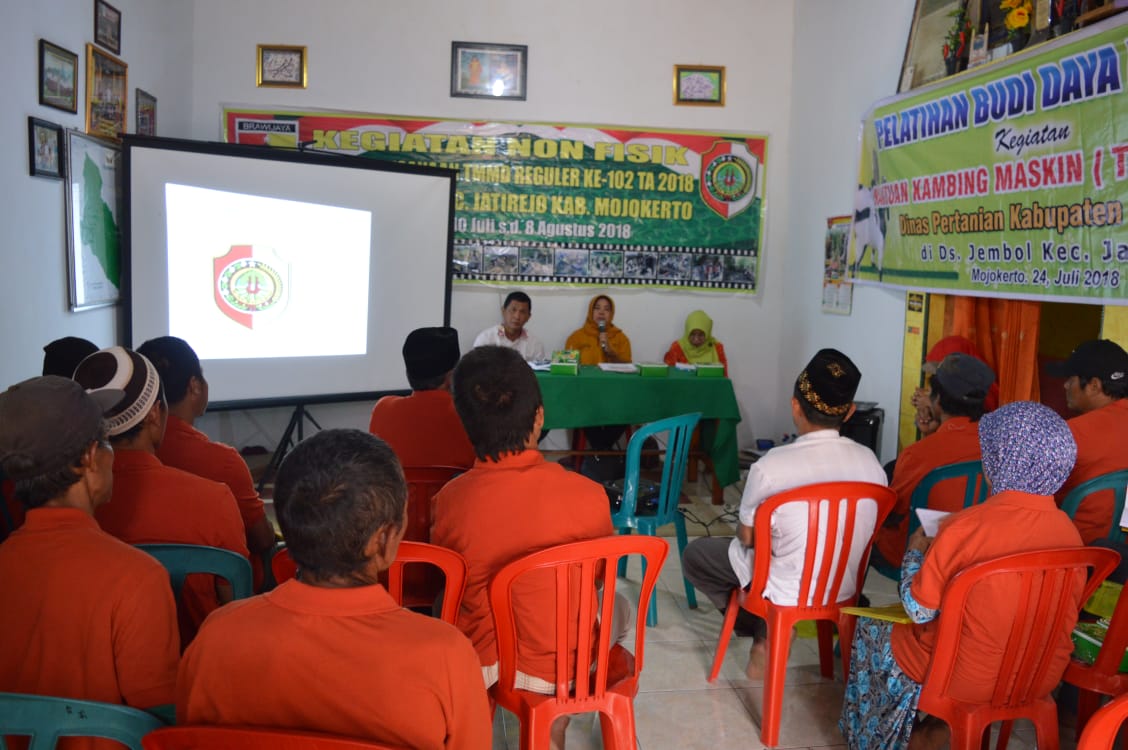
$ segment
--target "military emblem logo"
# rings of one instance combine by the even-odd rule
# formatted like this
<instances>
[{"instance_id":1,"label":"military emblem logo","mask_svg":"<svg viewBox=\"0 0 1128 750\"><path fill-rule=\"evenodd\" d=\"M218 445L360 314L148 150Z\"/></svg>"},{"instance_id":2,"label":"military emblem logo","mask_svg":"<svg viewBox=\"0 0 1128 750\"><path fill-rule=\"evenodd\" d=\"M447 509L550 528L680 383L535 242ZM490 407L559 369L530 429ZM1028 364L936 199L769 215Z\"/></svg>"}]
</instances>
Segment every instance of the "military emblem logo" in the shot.
<instances>
[{"instance_id":1,"label":"military emblem logo","mask_svg":"<svg viewBox=\"0 0 1128 750\"><path fill-rule=\"evenodd\" d=\"M723 141L715 144L709 151L702 155L701 173L699 182L702 199L706 205L725 219L731 218L750 206L757 193L757 182L759 159L749 151L744 143Z\"/></svg>"},{"instance_id":2,"label":"military emblem logo","mask_svg":"<svg viewBox=\"0 0 1128 750\"><path fill-rule=\"evenodd\" d=\"M253 329L275 316L284 309L289 292L288 265L272 251L259 249L251 245L233 245L227 254L213 259L215 301L220 311L237 323L249 329Z\"/></svg>"}]
</instances>

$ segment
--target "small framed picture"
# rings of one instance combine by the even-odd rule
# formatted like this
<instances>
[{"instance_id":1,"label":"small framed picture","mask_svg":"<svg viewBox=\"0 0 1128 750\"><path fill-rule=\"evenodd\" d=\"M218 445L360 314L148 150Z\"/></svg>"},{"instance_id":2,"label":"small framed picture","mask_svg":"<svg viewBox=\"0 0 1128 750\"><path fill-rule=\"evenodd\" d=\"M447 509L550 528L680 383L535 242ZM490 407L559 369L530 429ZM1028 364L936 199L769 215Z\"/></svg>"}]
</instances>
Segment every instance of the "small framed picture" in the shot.
<instances>
[{"instance_id":1,"label":"small framed picture","mask_svg":"<svg viewBox=\"0 0 1128 750\"><path fill-rule=\"evenodd\" d=\"M306 46L266 45L259 44L256 50L256 86L263 87L307 88L307 50Z\"/></svg>"},{"instance_id":2,"label":"small framed picture","mask_svg":"<svg viewBox=\"0 0 1128 750\"><path fill-rule=\"evenodd\" d=\"M94 41L115 54L121 54L121 23L122 19L121 12L116 8L103 0L94 0Z\"/></svg>"},{"instance_id":3,"label":"small framed picture","mask_svg":"<svg viewBox=\"0 0 1128 750\"><path fill-rule=\"evenodd\" d=\"M157 97L136 87L135 92L135 133L139 135L155 136L157 123Z\"/></svg>"},{"instance_id":4,"label":"small framed picture","mask_svg":"<svg viewBox=\"0 0 1128 750\"><path fill-rule=\"evenodd\" d=\"M78 55L40 38L39 43L39 104L77 114L77 85Z\"/></svg>"},{"instance_id":5,"label":"small framed picture","mask_svg":"<svg viewBox=\"0 0 1128 750\"><path fill-rule=\"evenodd\" d=\"M92 135L116 139L126 132L127 92L127 63L100 50L92 44L87 44L86 126L86 131Z\"/></svg>"},{"instance_id":6,"label":"small framed picture","mask_svg":"<svg viewBox=\"0 0 1128 750\"><path fill-rule=\"evenodd\" d=\"M527 45L517 45L474 43L455 41L452 45L451 76L451 97L491 98L517 100L526 100Z\"/></svg>"},{"instance_id":7,"label":"small framed picture","mask_svg":"<svg viewBox=\"0 0 1128 750\"><path fill-rule=\"evenodd\" d=\"M726 80L724 66L689 65L675 65L673 80L673 101L675 105L724 106L725 102Z\"/></svg>"},{"instance_id":8,"label":"small framed picture","mask_svg":"<svg viewBox=\"0 0 1128 750\"><path fill-rule=\"evenodd\" d=\"M28 117L29 159L30 176L40 176L60 179L64 176L64 160L62 155L63 139L63 130L61 126L38 118Z\"/></svg>"}]
</instances>

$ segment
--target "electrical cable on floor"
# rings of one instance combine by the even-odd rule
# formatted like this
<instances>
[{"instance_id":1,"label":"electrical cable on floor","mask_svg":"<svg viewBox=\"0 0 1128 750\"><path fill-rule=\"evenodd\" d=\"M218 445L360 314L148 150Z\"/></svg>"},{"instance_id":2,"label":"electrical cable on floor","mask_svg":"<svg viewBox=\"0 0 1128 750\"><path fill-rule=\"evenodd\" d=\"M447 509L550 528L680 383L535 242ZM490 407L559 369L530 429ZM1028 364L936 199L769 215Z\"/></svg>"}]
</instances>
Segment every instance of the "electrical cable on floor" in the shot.
<instances>
[{"instance_id":1,"label":"electrical cable on floor","mask_svg":"<svg viewBox=\"0 0 1128 750\"><path fill-rule=\"evenodd\" d=\"M704 528L706 536L712 536L710 527L718 522L725 522L727 525L723 535L730 536L733 534L731 525L738 523L738 512L736 509L732 510L726 510L710 521L705 521L701 519L689 509L679 507L678 512L687 520Z\"/></svg>"}]
</instances>

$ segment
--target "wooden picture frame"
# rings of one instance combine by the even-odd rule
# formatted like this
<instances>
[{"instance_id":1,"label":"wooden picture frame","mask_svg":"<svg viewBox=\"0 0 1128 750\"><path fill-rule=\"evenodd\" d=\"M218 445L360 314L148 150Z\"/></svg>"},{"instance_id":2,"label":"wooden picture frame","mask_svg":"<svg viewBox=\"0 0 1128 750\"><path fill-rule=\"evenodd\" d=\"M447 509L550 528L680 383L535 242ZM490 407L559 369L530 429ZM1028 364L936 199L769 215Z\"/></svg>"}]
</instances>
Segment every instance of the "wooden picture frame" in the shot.
<instances>
[{"instance_id":1,"label":"wooden picture frame","mask_svg":"<svg viewBox=\"0 0 1128 750\"><path fill-rule=\"evenodd\" d=\"M943 53L946 36L954 23L953 12L959 9L968 0L915 0L914 15L907 40L897 92L903 92L929 84L948 75Z\"/></svg>"},{"instance_id":2,"label":"wooden picture frame","mask_svg":"<svg viewBox=\"0 0 1128 750\"><path fill-rule=\"evenodd\" d=\"M157 98L139 88L135 88L135 133L139 135L153 136L157 135Z\"/></svg>"},{"instance_id":3,"label":"wooden picture frame","mask_svg":"<svg viewBox=\"0 0 1128 750\"><path fill-rule=\"evenodd\" d=\"M481 43L454 41L451 48L451 64L450 97L520 100L527 100L527 68L528 46L524 45Z\"/></svg>"},{"instance_id":4,"label":"wooden picture frame","mask_svg":"<svg viewBox=\"0 0 1128 750\"><path fill-rule=\"evenodd\" d=\"M87 48L86 107L86 132L92 135L116 139L126 132L127 98L127 75L128 67L126 63L88 43Z\"/></svg>"},{"instance_id":5,"label":"wooden picture frame","mask_svg":"<svg viewBox=\"0 0 1128 750\"><path fill-rule=\"evenodd\" d=\"M673 104L678 105L703 106L724 106L726 95L726 68L722 66L698 65L679 65L674 65L673 84Z\"/></svg>"},{"instance_id":6,"label":"wooden picture frame","mask_svg":"<svg viewBox=\"0 0 1128 750\"><path fill-rule=\"evenodd\" d=\"M256 86L261 87L297 88L307 88L307 76L308 58L306 46L283 45L269 45L259 44L256 48Z\"/></svg>"},{"instance_id":7,"label":"wooden picture frame","mask_svg":"<svg viewBox=\"0 0 1128 750\"><path fill-rule=\"evenodd\" d=\"M67 175L65 187L69 295L71 311L75 311L116 304L119 300L122 271L121 237L120 224L121 220L120 145L113 141L88 135L76 130L66 130Z\"/></svg>"},{"instance_id":8,"label":"wooden picture frame","mask_svg":"<svg viewBox=\"0 0 1128 750\"><path fill-rule=\"evenodd\" d=\"M104 0L94 0L94 39L96 43L107 49L116 55L121 55L121 39L122 17L121 11Z\"/></svg>"},{"instance_id":9,"label":"wooden picture frame","mask_svg":"<svg viewBox=\"0 0 1128 750\"><path fill-rule=\"evenodd\" d=\"M43 39L39 39L38 56L38 91L40 104L72 113L77 113L77 93L78 55Z\"/></svg>"},{"instance_id":10,"label":"wooden picture frame","mask_svg":"<svg viewBox=\"0 0 1128 750\"><path fill-rule=\"evenodd\" d=\"M29 172L31 176L39 176L60 179L65 175L65 159L63 137L63 129L60 125L33 117L28 117Z\"/></svg>"}]
</instances>

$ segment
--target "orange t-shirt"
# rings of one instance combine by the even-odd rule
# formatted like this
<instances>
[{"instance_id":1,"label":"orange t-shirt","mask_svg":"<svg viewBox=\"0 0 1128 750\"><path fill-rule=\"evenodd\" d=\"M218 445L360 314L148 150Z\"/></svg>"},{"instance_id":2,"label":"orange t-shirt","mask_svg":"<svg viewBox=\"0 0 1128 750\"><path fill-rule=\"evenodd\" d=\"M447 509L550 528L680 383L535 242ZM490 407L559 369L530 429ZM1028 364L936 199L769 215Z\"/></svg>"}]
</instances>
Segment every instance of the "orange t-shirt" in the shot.
<instances>
[{"instance_id":1,"label":"orange t-shirt","mask_svg":"<svg viewBox=\"0 0 1128 750\"><path fill-rule=\"evenodd\" d=\"M429 466L469 467L475 461L475 452L454 407L453 399L449 391L438 389L425 391L416 391L408 396L385 396L378 401L371 414L369 431L387 442L405 467Z\"/></svg>"},{"instance_id":2,"label":"orange t-shirt","mask_svg":"<svg viewBox=\"0 0 1128 750\"><path fill-rule=\"evenodd\" d=\"M497 663L496 642L487 591L489 581L505 565L522 556L552 546L614 534L607 495L602 486L555 463L546 462L539 450L528 450L503 456L500 461L477 461L469 471L451 480L434 497L431 543L460 552L469 564L467 586L458 617L458 626L473 642L483 667ZM519 671L554 682L554 587L551 571L541 571L519 579L513 595L518 602Z\"/></svg>"},{"instance_id":3,"label":"orange t-shirt","mask_svg":"<svg viewBox=\"0 0 1128 750\"><path fill-rule=\"evenodd\" d=\"M105 531L130 544L157 543L197 544L222 548L249 557L244 530L234 498L226 486L162 464L156 456L144 451L119 449L115 453L113 468L114 485L111 500L96 511L96 519ZM215 590L215 577L206 575L188 576L181 598L180 617L182 643L187 644L204 618L219 605Z\"/></svg>"},{"instance_id":4,"label":"orange t-shirt","mask_svg":"<svg viewBox=\"0 0 1128 750\"><path fill-rule=\"evenodd\" d=\"M674 341L664 356L664 362L671 367L679 363L687 364L689 361L680 344L680 341ZM724 366L724 373L726 377L728 376L727 367L728 366L727 357L723 346L720 342L716 342L715 345L716 354L720 364Z\"/></svg>"},{"instance_id":5,"label":"orange t-shirt","mask_svg":"<svg viewBox=\"0 0 1128 750\"><path fill-rule=\"evenodd\" d=\"M1128 398L1124 398L1092 411L1075 417L1067 421L1078 447L1077 460L1067 481L1055 496L1059 505L1074 487L1104 474L1128 468ZM1090 496L1079 506L1074 522L1086 544L1107 536L1114 524L1120 520L1112 518L1115 503L1112 490L1104 490Z\"/></svg>"},{"instance_id":6,"label":"orange t-shirt","mask_svg":"<svg viewBox=\"0 0 1128 750\"><path fill-rule=\"evenodd\" d=\"M209 617L183 658L176 682L177 723L259 726L330 733L423 750L463 748L478 750L491 747L493 725L476 655L467 639L449 624L400 608L381 585L330 589L289 580L269 593L229 604Z\"/></svg>"},{"instance_id":7,"label":"orange t-shirt","mask_svg":"<svg viewBox=\"0 0 1128 750\"><path fill-rule=\"evenodd\" d=\"M911 584L911 594L919 604L930 609L939 609L946 585L955 575L974 564L1017 553L1057 548L1082 546L1080 536L1066 514L1057 509L1052 498L1007 490L945 519L924 558L922 568ZM1000 623L1008 623L1017 604L1018 593L1003 578L985 582L973 590L964 609L964 633L950 691L956 698L978 703L990 699L1000 667L1001 647L1010 633L999 631ZM935 642L937 620L922 624L893 626L892 651L901 669L912 679L922 683ZM1072 651L1071 631L1074 623L1065 623L1048 674L1051 682L1044 687L1047 694L1058 682ZM1078 578L1073 593L1079 610L1085 580Z\"/></svg>"},{"instance_id":8,"label":"orange t-shirt","mask_svg":"<svg viewBox=\"0 0 1128 750\"><path fill-rule=\"evenodd\" d=\"M981 452L978 436L978 423L962 416L948 418L934 433L905 448L897 459L890 488L896 492L897 501L885 524L877 530L875 546L885 560L893 566L899 566L906 550L911 509L910 504L912 493L920 482L933 470L942 466L963 461L980 460ZM935 485L929 495L927 507L932 509L953 512L963 509L965 482L959 479L948 479Z\"/></svg>"},{"instance_id":9,"label":"orange t-shirt","mask_svg":"<svg viewBox=\"0 0 1128 750\"><path fill-rule=\"evenodd\" d=\"M0 651L0 690L83 699L143 708L171 703L179 651L175 609L167 572L155 559L100 530L94 519L80 509L51 507L29 510L25 523L0 546L0 632L4 641Z\"/></svg>"}]
</instances>

